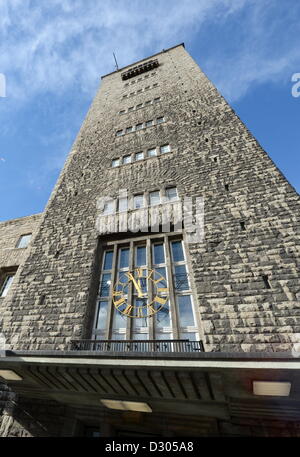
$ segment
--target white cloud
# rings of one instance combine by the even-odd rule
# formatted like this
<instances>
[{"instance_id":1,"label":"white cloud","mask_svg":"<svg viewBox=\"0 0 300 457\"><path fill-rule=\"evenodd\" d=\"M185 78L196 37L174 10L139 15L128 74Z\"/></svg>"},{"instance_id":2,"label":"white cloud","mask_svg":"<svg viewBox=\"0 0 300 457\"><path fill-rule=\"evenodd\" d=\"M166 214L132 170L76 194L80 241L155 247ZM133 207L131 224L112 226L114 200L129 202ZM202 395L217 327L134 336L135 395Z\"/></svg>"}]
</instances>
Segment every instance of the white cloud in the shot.
<instances>
[{"instance_id":1,"label":"white cloud","mask_svg":"<svg viewBox=\"0 0 300 457\"><path fill-rule=\"evenodd\" d=\"M100 75L114 70L114 63L112 54L115 50L121 67L152 52L179 43L184 35L191 37L196 34L204 21L222 19L242 8L246 0L233 3L229 0L130 0L102 0L98 2L83 0L53 0L49 3L26 0L12 0L8 3L2 2L0 6L0 21L1 27L0 38L2 45L0 56L0 71L7 74L9 96L21 100L41 91L62 92L76 83L79 90L88 92L96 87Z\"/></svg>"}]
</instances>

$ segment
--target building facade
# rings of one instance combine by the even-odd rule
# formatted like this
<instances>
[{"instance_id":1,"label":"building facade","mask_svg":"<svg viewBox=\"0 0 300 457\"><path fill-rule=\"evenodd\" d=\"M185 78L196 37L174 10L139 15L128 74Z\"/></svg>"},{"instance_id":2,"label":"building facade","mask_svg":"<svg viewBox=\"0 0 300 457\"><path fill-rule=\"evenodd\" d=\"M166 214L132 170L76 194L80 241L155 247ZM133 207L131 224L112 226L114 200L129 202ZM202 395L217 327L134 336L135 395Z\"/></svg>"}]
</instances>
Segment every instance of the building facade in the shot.
<instances>
[{"instance_id":1,"label":"building facade","mask_svg":"<svg viewBox=\"0 0 300 457\"><path fill-rule=\"evenodd\" d=\"M1 256L1 331L4 336L6 353L0 360L0 374L3 380L1 436L72 436L76 435L129 436L271 435L299 436L298 354L295 348L300 341L299 222L299 196L181 44L102 77L102 82L43 214L0 224L1 242L26 243L26 239L16 240L21 235L36 234L22 259L17 261L18 247ZM287 395L255 393L254 383L267 383L267 388L289 388Z\"/></svg>"}]
</instances>

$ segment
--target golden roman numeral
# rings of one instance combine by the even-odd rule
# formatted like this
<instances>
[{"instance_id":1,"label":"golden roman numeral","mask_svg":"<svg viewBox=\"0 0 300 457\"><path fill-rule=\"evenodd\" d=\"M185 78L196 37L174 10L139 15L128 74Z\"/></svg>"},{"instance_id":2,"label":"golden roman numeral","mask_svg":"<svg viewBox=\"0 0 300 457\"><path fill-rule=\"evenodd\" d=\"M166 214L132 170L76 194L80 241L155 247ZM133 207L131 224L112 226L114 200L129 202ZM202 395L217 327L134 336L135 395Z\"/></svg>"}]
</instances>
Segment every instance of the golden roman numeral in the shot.
<instances>
[{"instance_id":1,"label":"golden roman numeral","mask_svg":"<svg viewBox=\"0 0 300 457\"><path fill-rule=\"evenodd\" d=\"M114 302L114 305L117 307L121 306L121 304L122 304L126 301L125 298L122 298Z\"/></svg>"},{"instance_id":2,"label":"golden roman numeral","mask_svg":"<svg viewBox=\"0 0 300 457\"><path fill-rule=\"evenodd\" d=\"M157 288L157 291L160 292L168 292L168 288Z\"/></svg>"},{"instance_id":3,"label":"golden roman numeral","mask_svg":"<svg viewBox=\"0 0 300 457\"><path fill-rule=\"evenodd\" d=\"M137 274L139 278L143 276L143 270L141 268L137 268L139 269L136 269Z\"/></svg>"},{"instance_id":4,"label":"golden roman numeral","mask_svg":"<svg viewBox=\"0 0 300 457\"><path fill-rule=\"evenodd\" d=\"M137 308L137 316L135 317L142 318L143 316L143 309L141 308Z\"/></svg>"},{"instance_id":5,"label":"golden roman numeral","mask_svg":"<svg viewBox=\"0 0 300 457\"><path fill-rule=\"evenodd\" d=\"M168 298L164 298L156 296L154 299L154 301L164 305L166 303L167 299Z\"/></svg>"},{"instance_id":6,"label":"golden roman numeral","mask_svg":"<svg viewBox=\"0 0 300 457\"><path fill-rule=\"evenodd\" d=\"M129 316L133 307L132 305L127 305L127 306L123 312L123 314L127 314L125 315Z\"/></svg>"}]
</instances>

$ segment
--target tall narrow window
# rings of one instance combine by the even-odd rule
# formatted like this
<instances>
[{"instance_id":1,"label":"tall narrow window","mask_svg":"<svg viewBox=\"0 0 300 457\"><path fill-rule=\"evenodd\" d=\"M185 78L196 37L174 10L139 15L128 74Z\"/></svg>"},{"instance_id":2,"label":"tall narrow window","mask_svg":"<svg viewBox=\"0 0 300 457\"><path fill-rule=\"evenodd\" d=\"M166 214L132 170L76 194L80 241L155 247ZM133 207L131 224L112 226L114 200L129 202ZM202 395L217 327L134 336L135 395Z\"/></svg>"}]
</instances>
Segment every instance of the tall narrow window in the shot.
<instances>
[{"instance_id":1,"label":"tall narrow window","mask_svg":"<svg viewBox=\"0 0 300 457\"><path fill-rule=\"evenodd\" d=\"M112 167L118 167L120 164L120 160L118 159L113 159L112 162Z\"/></svg>"},{"instance_id":2,"label":"tall narrow window","mask_svg":"<svg viewBox=\"0 0 300 457\"><path fill-rule=\"evenodd\" d=\"M103 210L103 214L107 215L109 214L113 214L115 211L115 200L111 199L113 200L108 200L105 202Z\"/></svg>"},{"instance_id":3,"label":"tall narrow window","mask_svg":"<svg viewBox=\"0 0 300 457\"><path fill-rule=\"evenodd\" d=\"M144 206L144 195L142 194L138 194L133 197L133 208L136 209L143 208Z\"/></svg>"},{"instance_id":4,"label":"tall narrow window","mask_svg":"<svg viewBox=\"0 0 300 457\"><path fill-rule=\"evenodd\" d=\"M131 155L127 155L123 157L123 164L126 164L131 163Z\"/></svg>"},{"instance_id":5,"label":"tall narrow window","mask_svg":"<svg viewBox=\"0 0 300 457\"><path fill-rule=\"evenodd\" d=\"M27 235L22 235L19 239L16 247L19 248L26 248L28 246L31 239L32 234L25 234Z\"/></svg>"},{"instance_id":6,"label":"tall narrow window","mask_svg":"<svg viewBox=\"0 0 300 457\"><path fill-rule=\"evenodd\" d=\"M144 153L143 152L139 152L135 154L135 159L136 161L143 160L144 156Z\"/></svg>"},{"instance_id":7,"label":"tall narrow window","mask_svg":"<svg viewBox=\"0 0 300 457\"><path fill-rule=\"evenodd\" d=\"M171 187L166 189L166 197L168 201L173 201L178 199L177 187Z\"/></svg>"},{"instance_id":8,"label":"tall narrow window","mask_svg":"<svg viewBox=\"0 0 300 457\"><path fill-rule=\"evenodd\" d=\"M7 294L10 288L14 278L15 274L7 274L5 277L0 290L0 297L2 298L6 297Z\"/></svg>"},{"instance_id":9,"label":"tall narrow window","mask_svg":"<svg viewBox=\"0 0 300 457\"><path fill-rule=\"evenodd\" d=\"M159 191L154 191L149 193L149 200L150 206L152 206L160 204L160 195Z\"/></svg>"},{"instance_id":10,"label":"tall narrow window","mask_svg":"<svg viewBox=\"0 0 300 457\"><path fill-rule=\"evenodd\" d=\"M148 157L152 157L157 155L157 151L156 148L150 148L152 149L148 149L147 153Z\"/></svg>"}]
</instances>

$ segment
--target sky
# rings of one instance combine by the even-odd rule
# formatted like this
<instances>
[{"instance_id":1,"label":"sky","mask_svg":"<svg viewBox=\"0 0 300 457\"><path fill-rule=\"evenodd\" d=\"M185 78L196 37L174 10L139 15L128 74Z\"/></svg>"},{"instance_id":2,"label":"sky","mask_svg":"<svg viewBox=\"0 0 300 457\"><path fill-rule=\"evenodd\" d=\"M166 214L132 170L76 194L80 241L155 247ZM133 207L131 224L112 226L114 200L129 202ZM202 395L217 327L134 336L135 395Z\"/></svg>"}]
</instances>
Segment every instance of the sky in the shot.
<instances>
[{"instance_id":1,"label":"sky","mask_svg":"<svg viewBox=\"0 0 300 457\"><path fill-rule=\"evenodd\" d=\"M300 72L300 2L292 0L0 0L0 221L21 217L43 211L52 190L100 83L100 76L115 70L113 51L117 57L119 68L183 42L186 49L230 104L297 191L300 190L300 165L299 156L300 134L300 97L292 97L292 75Z\"/></svg>"}]
</instances>

